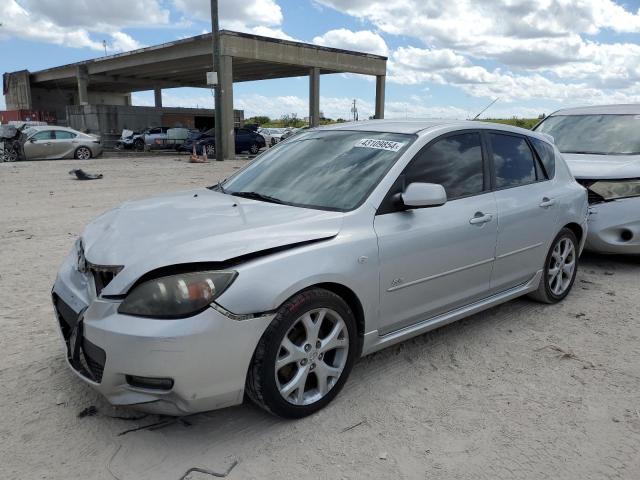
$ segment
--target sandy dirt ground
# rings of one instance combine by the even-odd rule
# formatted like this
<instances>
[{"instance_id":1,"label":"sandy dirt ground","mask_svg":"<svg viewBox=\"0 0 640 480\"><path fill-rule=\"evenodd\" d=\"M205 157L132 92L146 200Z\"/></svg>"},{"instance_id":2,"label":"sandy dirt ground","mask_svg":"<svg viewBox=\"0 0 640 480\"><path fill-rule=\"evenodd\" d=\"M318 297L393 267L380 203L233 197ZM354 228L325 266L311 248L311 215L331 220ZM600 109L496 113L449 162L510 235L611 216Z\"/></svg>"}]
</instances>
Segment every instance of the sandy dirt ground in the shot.
<instances>
[{"instance_id":1,"label":"sandy dirt ground","mask_svg":"<svg viewBox=\"0 0 640 480\"><path fill-rule=\"evenodd\" d=\"M164 421L160 418L111 407L67 369L50 302L50 290L58 267L85 224L99 213L126 200L213 183L244 165L244 161L192 165L166 157L0 164L0 479L180 479L192 466L227 474L229 479L388 479L640 479L640 260L585 254L573 293L560 305L547 306L519 299L359 360L344 390L328 408L300 421L285 421L270 416L248 403L231 409L209 412L135 431L123 432ZM84 182L71 179L68 170L79 167L105 175L102 180ZM97 415L78 417L81 410L95 405ZM195 472L187 478L203 480L213 476Z\"/></svg>"}]
</instances>

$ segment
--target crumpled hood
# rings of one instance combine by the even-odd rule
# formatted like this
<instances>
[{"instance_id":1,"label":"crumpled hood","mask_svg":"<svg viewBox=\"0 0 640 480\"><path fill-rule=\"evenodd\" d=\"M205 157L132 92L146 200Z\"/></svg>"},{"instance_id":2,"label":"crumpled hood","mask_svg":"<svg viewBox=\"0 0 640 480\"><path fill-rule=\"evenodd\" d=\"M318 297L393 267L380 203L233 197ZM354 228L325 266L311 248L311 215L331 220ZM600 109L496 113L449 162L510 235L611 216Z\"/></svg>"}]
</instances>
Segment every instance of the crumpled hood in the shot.
<instances>
[{"instance_id":1,"label":"crumpled hood","mask_svg":"<svg viewBox=\"0 0 640 480\"><path fill-rule=\"evenodd\" d=\"M581 154L562 154L573 176L578 179L611 179L640 178L640 155L603 155Z\"/></svg>"},{"instance_id":2,"label":"crumpled hood","mask_svg":"<svg viewBox=\"0 0 640 480\"><path fill-rule=\"evenodd\" d=\"M342 213L301 208L240 198L202 188L197 190L175 193L126 203L101 215L87 226L82 236L86 260L94 265L124 265L123 269L103 291L104 295L118 295L126 292L134 282L144 274L157 268L178 264L197 262L220 262L251 253L301 242L333 237L339 232L343 217Z\"/></svg>"}]
</instances>

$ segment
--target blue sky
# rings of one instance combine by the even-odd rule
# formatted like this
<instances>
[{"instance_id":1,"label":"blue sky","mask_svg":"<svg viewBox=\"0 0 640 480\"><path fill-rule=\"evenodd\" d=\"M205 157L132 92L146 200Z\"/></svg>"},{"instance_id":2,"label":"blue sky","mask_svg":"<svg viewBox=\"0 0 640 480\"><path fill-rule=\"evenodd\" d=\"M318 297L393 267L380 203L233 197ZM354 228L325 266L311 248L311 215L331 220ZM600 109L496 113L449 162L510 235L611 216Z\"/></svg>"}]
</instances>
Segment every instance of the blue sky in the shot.
<instances>
[{"instance_id":1,"label":"blue sky","mask_svg":"<svg viewBox=\"0 0 640 480\"><path fill-rule=\"evenodd\" d=\"M486 116L535 116L566 106L640 101L640 0L617 2L610 0L493 0L480 2L465 0L220 0L222 28L388 55L387 117L471 117L495 98L499 100ZM102 41L106 40L109 54L195 35L209 30L208 0L100 0L2 0L3 9L0 13L0 71L28 69L32 71L104 55ZM302 117L307 113L308 79L298 78L236 84L234 88L235 107L244 109L246 115L265 114L274 117L293 112ZM351 99L357 98L361 117L372 114L375 88L370 78L347 75L328 75L321 78L321 108L328 117L348 117ZM165 105L212 107L212 93L205 89L173 89L163 91ZM142 105L153 103L151 92L134 93L134 103Z\"/></svg>"}]
</instances>

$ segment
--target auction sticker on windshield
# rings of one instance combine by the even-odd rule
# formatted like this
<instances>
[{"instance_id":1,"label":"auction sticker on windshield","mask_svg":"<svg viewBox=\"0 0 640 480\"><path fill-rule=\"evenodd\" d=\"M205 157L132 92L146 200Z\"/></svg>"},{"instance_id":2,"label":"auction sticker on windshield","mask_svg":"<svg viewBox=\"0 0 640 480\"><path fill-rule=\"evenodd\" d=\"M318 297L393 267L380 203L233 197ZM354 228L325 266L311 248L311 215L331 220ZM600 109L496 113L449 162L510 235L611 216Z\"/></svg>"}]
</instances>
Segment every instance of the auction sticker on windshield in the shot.
<instances>
[{"instance_id":1,"label":"auction sticker on windshield","mask_svg":"<svg viewBox=\"0 0 640 480\"><path fill-rule=\"evenodd\" d=\"M368 139L360 139L355 145L355 147L364 148L370 148L395 152L397 152L404 146L403 142L390 141L386 140Z\"/></svg>"}]
</instances>

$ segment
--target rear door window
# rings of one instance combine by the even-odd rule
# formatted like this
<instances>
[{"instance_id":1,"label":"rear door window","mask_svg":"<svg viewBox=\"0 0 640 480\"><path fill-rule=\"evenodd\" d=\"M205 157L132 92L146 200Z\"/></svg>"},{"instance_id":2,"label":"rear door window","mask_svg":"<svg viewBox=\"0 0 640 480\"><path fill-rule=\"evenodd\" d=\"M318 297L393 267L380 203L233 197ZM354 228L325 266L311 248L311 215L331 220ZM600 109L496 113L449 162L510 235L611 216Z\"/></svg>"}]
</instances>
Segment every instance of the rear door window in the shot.
<instances>
[{"instance_id":1,"label":"rear door window","mask_svg":"<svg viewBox=\"0 0 640 480\"><path fill-rule=\"evenodd\" d=\"M494 133L488 133L489 140L493 154L493 159L496 183L496 189L509 188L536 182L536 172L534 156L525 139L518 136Z\"/></svg>"},{"instance_id":2,"label":"rear door window","mask_svg":"<svg viewBox=\"0 0 640 480\"><path fill-rule=\"evenodd\" d=\"M74 133L66 131L56 130L58 131L54 131L55 139L58 140L66 140L75 138L76 136Z\"/></svg>"}]
</instances>

